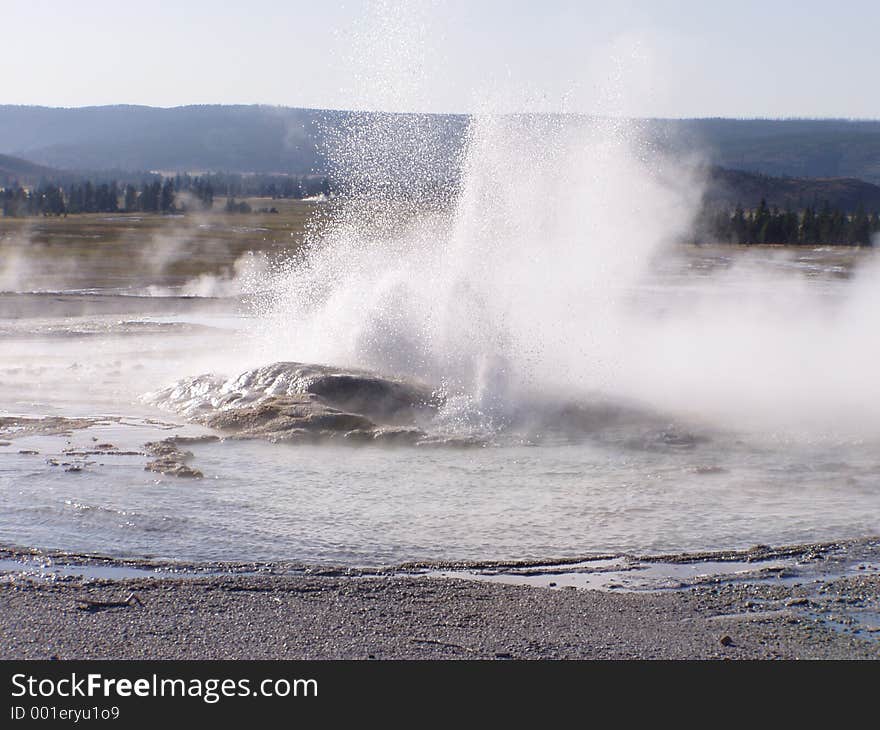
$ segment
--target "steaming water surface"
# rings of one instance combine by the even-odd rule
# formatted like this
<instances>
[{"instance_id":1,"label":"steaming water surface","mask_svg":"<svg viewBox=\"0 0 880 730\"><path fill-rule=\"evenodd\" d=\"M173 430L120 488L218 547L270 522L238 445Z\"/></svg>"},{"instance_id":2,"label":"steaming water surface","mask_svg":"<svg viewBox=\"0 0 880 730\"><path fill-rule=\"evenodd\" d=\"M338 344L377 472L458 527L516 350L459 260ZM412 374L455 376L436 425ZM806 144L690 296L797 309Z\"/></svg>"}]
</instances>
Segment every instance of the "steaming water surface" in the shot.
<instances>
[{"instance_id":1,"label":"steaming water surface","mask_svg":"<svg viewBox=\"0 0 880 730\"><path fill-rule=\"evenodd\" d=\"M106 288L100 291L0 294L2 345L0 352L0 415L104 417L88 427L59 434L16 435L0 448L0 542L20 546L188 560L290 560L314 563L373 565L419 560L548 558L623 551L642 553L741 547L866 536L880 533L880 442L872 432L751 430L670 417L670 426L701 437L688 441L658 439L652 429L601 428L588 435L501 433L483 448L372 447L295 445L230 440L192 445L193 465L205 474L204 480L187 480L144 471L143 443L173 434L199 434L207 431L141 402L138 396L183 376L225 367L228 375L255 364L248 338L256 321L238 298L130 297ZM737 253L694 250L654 278L631 289L632 299L648 309L659 291L665 303L690 301L696 290L737 297L735 282L713 278ZM813 296L844 301L854 283L834 269L841 264L822 251L797 256L757 255L765 267L790 268ZM126 454L75 456L107 441Z\"/></svg>"}]
</instances>

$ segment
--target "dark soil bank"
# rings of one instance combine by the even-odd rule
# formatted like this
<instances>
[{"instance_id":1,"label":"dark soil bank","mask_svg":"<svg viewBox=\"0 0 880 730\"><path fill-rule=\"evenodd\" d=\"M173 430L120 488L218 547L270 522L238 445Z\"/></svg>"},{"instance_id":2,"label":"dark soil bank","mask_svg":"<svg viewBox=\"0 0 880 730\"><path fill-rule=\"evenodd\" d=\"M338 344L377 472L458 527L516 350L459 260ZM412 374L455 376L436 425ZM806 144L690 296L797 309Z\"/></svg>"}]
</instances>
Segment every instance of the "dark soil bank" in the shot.
<instances>
[{"instance_id":1,"label":"dark soil bank","mask_svg":"<svg viewBox=\"0 0 880 730\"><path fill-rule=\"evenodd\" d=\"M0 583L1 659L85 658L102 659L337 659L406 659L757 658L880 658L880 637L875 620L880 613L880 575L866 575L798 585L729 583L680 591L628 593L549 589L425 577L249 577L48 582L16 577Z\"/></svg>"}]
</instances>

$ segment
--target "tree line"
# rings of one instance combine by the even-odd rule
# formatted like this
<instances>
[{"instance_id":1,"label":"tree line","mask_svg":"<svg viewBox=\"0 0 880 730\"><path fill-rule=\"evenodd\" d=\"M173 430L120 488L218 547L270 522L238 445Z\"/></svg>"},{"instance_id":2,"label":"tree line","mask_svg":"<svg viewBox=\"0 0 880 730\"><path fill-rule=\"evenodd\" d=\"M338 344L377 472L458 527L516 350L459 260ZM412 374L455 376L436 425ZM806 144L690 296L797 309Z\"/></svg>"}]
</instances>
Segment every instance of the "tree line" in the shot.
<instances>
[{"instance_id":1,"label":"tree line","mask_svg":"<svg viewBox=\"0 0 880 730\"><path fill-rule=\"evenodd\" d=\"M226 198L226 212L247 213L252 209L244 202L236 202L235 197L305 198L336 193L336 187L328 177L319 175L295 176L288 175L208 173L201 175L178 174L171 178L153 174L139 183L86 179L61 185L44 180L31 189L15 183L0 189L2 216L19 217L89 213L145 212L150 213L184 213L191 209L212 210L215 196ZM691 242L710 242L742 244L832 245L870 246L880 233L880 212L867 213L862 205L853 213L824 203L821 207L809 206L799 211L768 206L764 199L757 208L748 211L738 204L734 210L706 206L698 216L690 238Z\"/></svg>"},{"instance_id":2,"label":"tree line","mask_svg":"<svg viewBox=\"0 0 880 730\"><path fill-rule=\"evenodd\" d=\"M694 241L742 244L836 245L871 246L874 239L880 232L880 213L875 211L870 216L861 205L854 214L831 206L827 202L819 208L808 206L801 211L783 210L769 207L764 199L755 210L746 211L739 205L732 211L728 209L706 209L701 213L695 226Z\"/></svg>"},{"instance_id":3,"label":"tree line","mask_svg":"<svg viewBox=\"0 0 880 730\"><path fill-rule=\"evenodd\" d=\"M185 205L179 203L172 179L142 183L140 187L130 184L122 186L115 181L98 183L89 180L64 186L44 182L30 189L15 185L0 189L3 216L19 217L89 213L147 212L170 213L185 210ZM208 208L214 202L209 197Z\"/></svg>"},{"instance_id":4,"label":"tree line","mask_svg":"<svg viewBox=\"0 0 880 730\"><path fill-rule=\"evenodd\" d=\"M191 209L212 210L215 196L227 198L226 212L250 212L246 203L235 203L234 197L304 198L332 194L334 188L326 176L281 176L211 173L197 176L179 174L173 177L153 176L140 184L100 181L88 179L63 185L44 180L34 187L26 187L15 182L0 189L0 202L3 216L20 217L90 213L145 212L154 213L184 213Z\"/></svg>"},{"instance_id":5,"label":"tree line","mask_svg":"<svg viewBox=\"0 0 880 730\"><path fill-rule=\"evenodd\" d=\"M175 190L190 190L199 185L209 185L217 196L226 198L257 197L266 197L274 199L303 199L322 195L329 196L337 192L337 187L328 175L314 174L307 175L220 173L208 173L194 178L188 174L178 174L175 178Z\"/></svg>"}]
</instances>

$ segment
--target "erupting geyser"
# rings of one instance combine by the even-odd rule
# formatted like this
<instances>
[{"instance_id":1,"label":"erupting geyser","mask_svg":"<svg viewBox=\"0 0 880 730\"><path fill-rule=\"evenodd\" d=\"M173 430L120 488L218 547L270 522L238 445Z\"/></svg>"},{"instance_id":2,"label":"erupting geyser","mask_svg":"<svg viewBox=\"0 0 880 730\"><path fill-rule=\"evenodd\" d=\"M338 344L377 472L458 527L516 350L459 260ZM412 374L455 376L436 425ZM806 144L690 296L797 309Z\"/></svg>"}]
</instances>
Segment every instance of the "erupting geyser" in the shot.
<instances>
[{"instance_id":1,"label":"erupting geyser","mask_svg":"<svg viewBox=\"0 0 880 730\"><path fill-rule=\"evenodd\" d=\"M572 400L609 383L615 365L613 343L632 286L642 276L651 254L686 231L694 201L693 188L668 174L661 159L640 142L638 126L613 120L573 120L563 117L489 115L472 119L461 158L455 166L457 185L442 185L438 170L409 157L408 178L388 185L389 177L402 174L397 150L385 139L417 135L402 146L417 153L420 138L433 159L438 132L425 123L372 114L358 124L358 146L340 145L337 165L343 175L354 167L357 183L350 197L334 203L331 222L303 254L276 278L259 345L264 359L286 359L367 368L395 377L416 378L439 386L449 403L496 420L524 402L565 396ZM361 144L387 153L388 157L362 154Z\"/></svg>"}]
</instances>

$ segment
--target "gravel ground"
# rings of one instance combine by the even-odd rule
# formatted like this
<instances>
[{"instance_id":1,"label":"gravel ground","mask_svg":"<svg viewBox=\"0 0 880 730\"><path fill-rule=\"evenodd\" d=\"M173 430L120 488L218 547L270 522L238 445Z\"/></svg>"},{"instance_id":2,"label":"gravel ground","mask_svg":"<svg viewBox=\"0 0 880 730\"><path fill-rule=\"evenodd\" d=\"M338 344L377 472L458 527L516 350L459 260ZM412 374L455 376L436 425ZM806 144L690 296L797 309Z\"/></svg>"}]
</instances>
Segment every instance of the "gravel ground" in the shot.
<instances>
[{"instance_id":1,"label":"gravel ground","mask_svg":"<svg viewBox=\"0 0 880 730\"><path fill-rule=\"evenodd\" d=\"M880 658L880 576L870 575L797 585L725 583L679 591L628 593L538 588L428 577L241 577L97 581L60 580L55 582L0 575L0 659L454 659L649 659ZM133 591L141 603L107 606L83 604L79 601L122 602Z\"/></svg>"}]
</instances>

